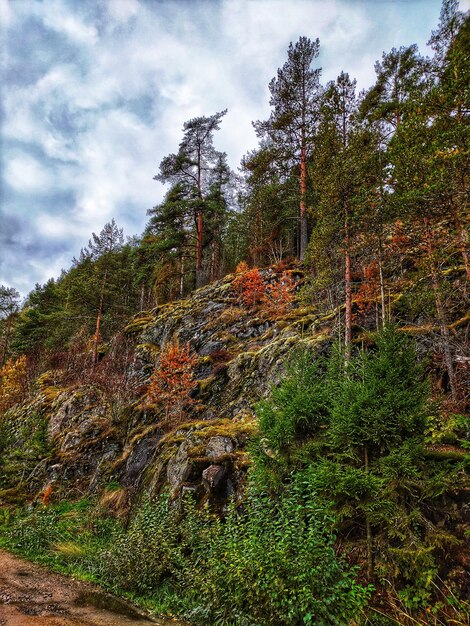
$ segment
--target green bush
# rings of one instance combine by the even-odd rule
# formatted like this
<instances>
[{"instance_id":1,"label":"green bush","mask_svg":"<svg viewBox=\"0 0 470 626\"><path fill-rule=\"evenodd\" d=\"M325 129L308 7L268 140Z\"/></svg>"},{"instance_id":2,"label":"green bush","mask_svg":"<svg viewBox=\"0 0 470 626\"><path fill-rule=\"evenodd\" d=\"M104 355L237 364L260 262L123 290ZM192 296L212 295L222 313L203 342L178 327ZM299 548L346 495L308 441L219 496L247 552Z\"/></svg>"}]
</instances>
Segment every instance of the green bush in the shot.
<instances>
[{"instance_id":1,"label":"green bush","mask_svg":"<svg viewBox=\"0 0 470 626\"><path fill-rule=\"evenodd\" d=\"M345 625L361 610L371 592L354 581L353 573L335 554L331 514L299 476L280 498L273 499L252 489L242 513L232 506L226 520L214 522L205 551L197 560L199 567L194 568L187 581L187 589L194 589L194 598L199 603L189 616L195 622L203 624L268 626L274 624L281 626L308 624L319 626Z\"/></svg>"},{"instance_id":2,"label":"green bush","mask_svg":"<svg viewBox=\"0 0 470 626\"><path fill-rule=\"evenodd\" d=\"M325 381L325 364L323 359L314 360L311 351L305 350L296 353L290 360L286 369L286 375L280 385L272 389L269 400L259 402L255 409L259 419L260 429L266 438L271 449L278 453L286 453L292 448L293 444L307 435L311 435L317 432L320 426L328 418L330 401L330 390Z\"/></svg>"},{"instance_id":3,"label":"green bush","mask_svg":"<svg viewBox=\"0 0 470 626\"><path fill-rule=\"evenodd\" d=\"M429 386L423 379L423 368L418 362L415 348L409 338L392 327L386 327L376 338L377 350L368 352L363 351L356 355L349 364L334 396L331 409L331 423L329 431L329 437L334 448L363 458L366 453L369 461L387 454L406 440L413 439L423 439L428 409Z\"/></svg>"},{"instance_id":4,"label":"green bush","mask_svg":"<svg viewBox=\"0 0 470 626\"><path fill-rule=\"evenodd\" d=\"M119 588L143 594L150 593L160 585L166 579L176 574L179 569L182 558L182 549L180 538L179 520L182 515L168 503L168 499L163 496L154 501L147 498L140 507L135 517L128 528L103 555L103 560L106 564L102 574L104 579L110 584Z\"/></svg>"}]
</instances>

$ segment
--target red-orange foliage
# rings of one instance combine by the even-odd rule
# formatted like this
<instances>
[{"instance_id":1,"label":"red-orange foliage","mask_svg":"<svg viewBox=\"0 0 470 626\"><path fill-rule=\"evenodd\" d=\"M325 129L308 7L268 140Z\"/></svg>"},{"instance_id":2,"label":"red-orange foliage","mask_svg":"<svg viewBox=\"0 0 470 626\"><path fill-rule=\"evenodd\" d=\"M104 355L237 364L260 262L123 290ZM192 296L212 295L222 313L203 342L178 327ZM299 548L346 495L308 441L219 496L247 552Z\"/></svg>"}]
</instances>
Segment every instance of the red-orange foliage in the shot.
<instances>
[{"instance_id":1,"label":"red-orange foliage","mask_svg":"<svg viewBox=\"0 0 470 626\"><path fill-rule=\"evenodd\" d=\"M379 287L379 269L377 261L374 261L363 268L363 280L355 296L355 301L357 308L357 312L355 316L362 316L369 313L377 296Z\"/></svg>"},{"instance_id":2,"label":"red-orange foliage","mask_svg":"<svg viewBox=\"0 0 470 626\"><path fill-rule=\"evenodd\" d=\"M167 343L160 357L160 364L155 370L151 377L147 395L150 402L163 406L165 410L165 418L175 422L180 421L183 415L184 408L195 401L188 395L193 386L194 376L194 368L198 360L195 355L191 355L189 342L182 348L176 336L172 341Z\"/></svg>"},{"instance_id":3,"label":"red-orange foliage","mask_svg":"<svg viewBox=\"0 0 470 626\"><path fill-rule=\"evenodd\" d=\"M26 358L24 355L15 360L9 359L0 371L0 412L5 411L17 403L21 401L26 390L27 378L27 367Z\"/></svg>"},{"instance_id":4,"label":"red-orange foliage","mask_svg":"<svg viewBox=\"0 0 470 626\"><path fill-rule=\"evenodd\" d=\"M260 303L264 300L266 289L262 277L258 268L249 269L245 270L246 263L241 262L237 268L237 276L232 284L233 288L238 293L238 301L246 307L251 308Z\"/></svg>"},{"instance_id":5,"label":"red-orange foliage","mask_svg":"<svg viewBox=\"0 0 470 626\"><path fill-rule=\"evenodd\" d=\"M237 266L235 272L237 274L241 274L246 272L250 269L249 268L248 264L244 261L240 261Z\"/></svg>"},{"instance_id":6,"label":"red-orange foliage","mask_svg":"<svg viewBox=\"0 0 470 626\"><path fill-rule=\"evenodd\" d=\"M53 492L53 488L51 484L49 483L45 488L41 494L40 497L43 506L47 507L50 502Z\"/></svg>"},{"instance_id":7,"label":"red-orange foliage","mask_svg":"<svg viewBox=\"0 0 470 626\"><path fill-rule=\"evenodd\" d=\"M266 291L265 301L269 310L280 316L284 315L294 298L295 281L293 280L291 275L284 271L279 279L274 283L269 285Z\"/></svg>"}]
</instances>

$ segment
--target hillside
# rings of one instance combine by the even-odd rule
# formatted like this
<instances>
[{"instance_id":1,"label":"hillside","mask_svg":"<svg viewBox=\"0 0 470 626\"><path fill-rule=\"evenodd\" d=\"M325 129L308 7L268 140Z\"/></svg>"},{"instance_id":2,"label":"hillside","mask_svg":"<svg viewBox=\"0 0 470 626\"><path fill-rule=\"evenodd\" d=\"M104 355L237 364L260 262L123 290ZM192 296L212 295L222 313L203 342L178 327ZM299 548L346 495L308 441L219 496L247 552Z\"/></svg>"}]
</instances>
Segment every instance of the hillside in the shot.
<instances>
[{"instance_id":1,"label":"hillside","mask_svg":"<svg viewBox=\"0 0 470 626\"><path fill-rule=\"evenodd\" d=\"M219 129L238 132L226 109L190 118L183 123L179 145L160 160L153 181L166 186L141 233L128 238L112 217L60 274L35 287L23 300L13 284L0 285L0 548L63 573L92 582L139 605L164 622L177 620L203 626L465 626L470 623L469 535L470 343L469 153L470 16L453 0L443 0L438 25L428 36L432 57L423 56L415 44L393 48L374 63L375 82L363 91L346 71L322 85L319 39L302 35L288 45L285 60L268 84L270 114L252 122L259 144L243 156L237 174L229 165L228 154L217 149ZM42 208L34 227L52 244L27 243L20 267L13 267L18 289L57 264L73 241L64 234L99 207L99 220L115 215L137 225L139 207L129 202L118 181L105 171L74 198L90 198L54 219ZM50 186L51 204L69 201L59 182ZM8 247L21 240L22 222L14 218ZM126 38L136 22L128 16L130 25L108 34ZM66 116L46 116L47 133ZM118 147L141 155L137 140ZM23 174L9 176L23 194ZM141 179L122 169L127 184ZM3 605L13 596L0 594L0 624ZM70 128L70 147L81 129ZM134 7L145 13L148 2ZM112 164L110 151L101 162Z\"/></svg>"},{"instance_id":2,"label":"hillside","mask_svg":"<svg viewBox=\"0 0 470 626\"><path fill-rule=\"evenodd\" d=\"M270 396L274 384L283 386L290 357L306 349L314 360L328 359L344 314L343 306L330 311L323 305L305 305L304 267L284 265L259 271L264 297L246 299L247 271L228 276L194 292L189 298L165 304L133 317L114 341L101 347L101 360L92 370L51 370L38 376L27 399L5 413L1 423L1 502L8 546L67 571L92 570L102 583L110 578L88 563L90 550L103 549L115 524L138 524L149 500L159 502L159 494L169 493L171 501L183 504L191 494L200 510L226 514L231 498L242 504L246 496L248 468L255 462L255 473L268 490L275 489L272 476L284 482L292 470L307 469L317 456L310 444L320 446L320 459L335 458L319 437L303 425L293 441L284 427L283 444L278 453L273 438L269 454L276 462L262 460L252 443L259 439L259 418L266 410L258 402ZM444 587L465 595L468 588L464 570L470 557L464 549L465 534L469 529L465 503L469 485L463 473L466 457L464 416L453 408L439 389L447 385L442 362L428 359L426 369L433 382L435 401L440 397L440 418L429 406L420 451L405 462L415 464L413 496L407 495L406 515L419 513L427 530L422 547L416 546L416 566L431 568ZM408 535L412 527L403 527L397 536L381 529L380 516L374 524L376 573L371 575L379 592L373 604L389 613L389 591L378 580L393 576L395 593L408 588L406 572L388 570L382 551L418 540ZM337 499L336 533L347 561L366 567L367 553L364 531L353 522L362 501L354 498L347 508L340 490L335 497L328 489L324 492ZM413 337L421 358L431 356L437 330L433 324L414 325L401 304L416 285L411 281L389 296L393 317L403 316L399 334ZM376 314L357 311L353 335L354 355L376 343ZM456 345L464 345L468 317L457 298L448 308L454 312L448 328ZM170 353L172 377L182 372L185 388L173 387L166 396L160 380L166 380L163 366ZM323 385L324 370L309 373L299 373L299 387L308 390L309 384ZM91 545L81 546L75 534L84 523ZM464 268L447 273L458 292ZM458 385L465 384L466 363L457 362ZM170 533L167 520L153 521L149 528ZM124 589L133 587L121 571L112 570ZM274 287L284 284L290 297L281 299ZM395 477L389 485L394 501L400 491ZM264 442L274 436L261 418ZM266 461L272 465L268 482L262 477ZM160 396L152 396L150 389L158 378ZM434 595L422 581L423 599ZM440 620L451 614L446 604L440 611ZM291 441L291 452L286 455L286 441ZM49 544L53 560L43 549ZM306 415L315 416L313 404ZM84 512L75 519L75 510ZM419 483L429 481L424 490Z\"/></svg>"}]
</instances>

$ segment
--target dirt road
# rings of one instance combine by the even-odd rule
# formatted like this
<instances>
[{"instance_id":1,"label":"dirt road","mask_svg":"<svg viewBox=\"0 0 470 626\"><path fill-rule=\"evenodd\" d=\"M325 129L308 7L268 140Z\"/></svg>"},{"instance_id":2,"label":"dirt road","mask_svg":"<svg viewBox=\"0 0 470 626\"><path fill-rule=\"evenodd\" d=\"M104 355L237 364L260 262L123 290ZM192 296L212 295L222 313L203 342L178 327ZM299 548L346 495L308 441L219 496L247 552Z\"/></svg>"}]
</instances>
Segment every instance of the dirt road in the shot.
<instances>
[{"instance_id":1,"label":"dirt road","mask_svg":"<svg viewBox=\"0 0 470 626\"><path fill-rule=\"evenodd\" d=\"M162 626L182 626L181 622L171 619L151 619L130 604L104 592L95 586L52 573L35 564L30 563L1 550L0 551L0 626L142 626L154 624Z\"/></svg>"}]
</instances>

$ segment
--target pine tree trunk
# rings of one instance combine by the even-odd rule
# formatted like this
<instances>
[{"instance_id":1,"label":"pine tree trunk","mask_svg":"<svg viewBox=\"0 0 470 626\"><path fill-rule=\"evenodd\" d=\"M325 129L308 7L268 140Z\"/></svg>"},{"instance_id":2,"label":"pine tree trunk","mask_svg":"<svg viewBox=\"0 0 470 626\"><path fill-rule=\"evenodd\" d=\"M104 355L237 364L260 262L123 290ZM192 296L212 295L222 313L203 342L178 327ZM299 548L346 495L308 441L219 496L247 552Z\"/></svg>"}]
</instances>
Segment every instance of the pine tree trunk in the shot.
<instances>
[{"instance_id":1,"label":"pine tree trunk","mask_svg":"<svg viewBox=\"0 0 470 626\"><path fill-rule=\"evenodd\" d=\"M461 225L459 217L456 210L454 213L454 222L456 227L459 244L460 249L464 263L468 280L470 280L470 264L468 250L468 233L465 227Z\"/></svg>"},{"instance_id":2,"label":"pine tree trunk","mask_svg":"<svg viewBox=\"0 0 470 626\"><path fill-rule=\"evenodd\" d=\"M379 239L378 258L379 274L380 286L381 304L382 322L382 326L385 327L387 318L384 282L383 276L382 259L382 249L381 242Z\"/></svg>"},{"instance_id":3,"label":"pine tree trunk","mask_svg":"<svg viewBox=\"0 0 470 626\"><path fill-rule=\"evenodd\" d=\"M6 364L10 339L11 329L11 314L7 319L7 325L4 343L3 349L2 360L2 367Z\"/></svg>"},{"instance_id":4,"label":"pine tree trunk","mask_svg":"<svg viewBox=\"0 0 470 626\"><path fill-rule=\"evenodd\" d=\"M307 250L308 244L307 219L306 210L306 181L307 177L306 166L306 154L305 141L303 138L302 140L300 177L300 245L299 256L301 261L303 261Z\"/></svg>"},{"instance_id":5,"label":"pine tree trunk","mask_svg":"<svg viewBox=\"0 0 470 626\"><path fill-rule=\"evenodd\" d=\"M197 240L196 255L196 277L195 275L196 288L202 286L202 258L203 236L203 206L202 181L202 162L201 147L199 145L197 157L197 181L198 203L196 221Z\"/></svg>"},{"instance_id":6,"label":"pine tree trunk","mask_svg":"<svg viewBox=\"0 0 470 626\"><path fill-rule=\"evenodd\" d=\"M449 384L451 391L451 396L454 401L457 397L457 392L454 368L450 345L450 338L445 311L440 292L439 279L438 270L434 258L434 251L432 241L432 237L429 220L427 218L425 221L427 252L430 265L432 286L434 293L436 309L443 343L444 358L449 379Z\"/></svg>"},{"instance_id":7,"label":"pine tree trunk","mask_svg":"<svg viewBox=\"0 0 470 626\"><path fill-rule=\"evenodd\" d=\"M211 282L215 280L217 276L217 270L218 248L218 244L216 240L213 240L211 244L211 253L210 276L210 280Z\"/></svg>"},{"instance_id":8,"label":"pine tree trunk","mask_svg":"<svg viewBox=\"0 0 470 626\"><path fill-rule=\"evenodd\" d=\"M180 287L179 285L180 298L182 299L184 295L184 256L181 256L180 265Z\"/></svg>"},{"instance_id":9,"label":"pine tree trunk","mask_svg":"<svg viewBox=\"0 0 470 626\"><path fill-rule=\"evenodd\" d=\"M351 354L352 328L352 297L351 274L350 238L348 218L346 214L345 225L345 289L346 293L345 310L345 358L346 362L349 362Z\"/></svg>"},{"instance_id":10,"label":"pine tree trunk","mask_svg":"<svg viewBox=\"0 0 470 626\"><path fill-rule=\"evenodd\" d=\"M203 226L203 213L202 207L198 209L197 220L197 241L196 264L196 287L200 287L202 284L202 260Z\"/></svg>"},{"instance_id":11,"label":"pine tree trunk","mask_svg":"<svg viewBox=\"0 0 470 626\"><path fill-rule=\"evenodd\" d=\"M97 363L98 359L98 349L100 337L100 332L102 313L104 297L104 290L106 282L107 276L107 271L105 271L101 288L99 305L98 310L96 322L96 326L93 344L92 362L93 366Z\"/></svg>"},{"instance_id":12,"label":"pine tree trunk","mask_svg":"<svg viewBox=\"0 0 470 626\"><path fill-rule=\"evenodd\" d=\"M103 293L101 293L100 300L97 317L96 322L96 327L93 344L92 362L94 366L97 363L98 359L98 349L100 337L100 331L102 311L103 301Z\"/></svg>"}]
</instances>

